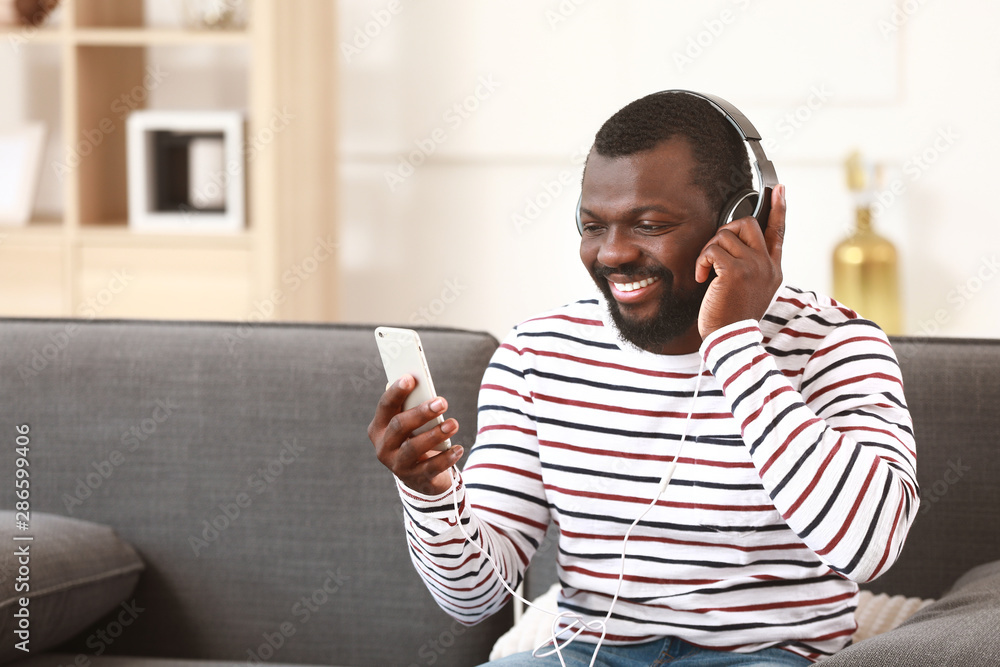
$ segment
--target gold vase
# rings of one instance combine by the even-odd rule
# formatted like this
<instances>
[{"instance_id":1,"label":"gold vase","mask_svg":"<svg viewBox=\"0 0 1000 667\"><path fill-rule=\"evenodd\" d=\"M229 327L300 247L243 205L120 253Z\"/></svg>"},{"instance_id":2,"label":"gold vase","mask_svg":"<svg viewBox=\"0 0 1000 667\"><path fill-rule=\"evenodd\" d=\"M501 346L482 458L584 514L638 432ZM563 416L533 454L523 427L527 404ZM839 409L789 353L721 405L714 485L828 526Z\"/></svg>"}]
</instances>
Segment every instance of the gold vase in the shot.
<instances>
[{"instance_id":1,"label":"gold vase","mask_svg":"<svg viewBox=\"0 0 1000 667\"><path fill-rule=\"evenodd\" d=\"M869 193L866 192L866 175L860 163L860 157L856 152L848 161L848 181L857 198L855 227L851 235L836 246L833 255L833 270L834 298L880 326L887 334L898 335L902 334L901 311L899 299L898 256L894 245L887 239L876 233L873 228Z\"/></svg>"}]
</instances>

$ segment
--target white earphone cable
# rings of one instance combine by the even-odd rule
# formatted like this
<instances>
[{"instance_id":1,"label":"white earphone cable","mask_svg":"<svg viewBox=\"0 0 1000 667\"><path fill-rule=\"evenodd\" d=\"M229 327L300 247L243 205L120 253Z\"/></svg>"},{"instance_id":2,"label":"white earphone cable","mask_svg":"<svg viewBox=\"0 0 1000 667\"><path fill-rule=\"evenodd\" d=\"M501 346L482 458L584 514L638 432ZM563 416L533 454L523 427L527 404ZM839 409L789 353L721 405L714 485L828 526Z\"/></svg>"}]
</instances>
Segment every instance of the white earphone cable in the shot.
<instances>
[{"instance_id":1,"label":"white earphone cable","mask_svg":"<svg viewBox=\"0 0 1000 667\"><path fill-rule=\"evenodd\" d=\"M553 616L551 637L533 650L533 657L546 657L555 653L563 667L565 663L561 650L575 640L586 630L595 632L600 630L601 634L593 653L590 666L593 667L606 635L608 622L620 595L624 579L627 544L632 531L656 504L672 479L676 466L687 440L690 422L699 393L704 369L704 358L700 363L690 409L685 420L681 438L677 451L660 481L655 496L629 527L623 539L621 561L616 590L604 620L585 621L582 616L574 612L563 612L555 614L534 604L522 597L509 585L493 557L469 536L462 524L458 505L457 488L459 474L456 468L452 468L451 482L453 503L455 511L456 524L467 541L474 546L486 557L504 588L515 598L528 606ZM560 629L560 622L564 619L572 619L571 623ZM559 637L572 630L571 635L560 644ZM544 652L540 651L551 642L553 648Z\"/></svg>"}]
</instances>

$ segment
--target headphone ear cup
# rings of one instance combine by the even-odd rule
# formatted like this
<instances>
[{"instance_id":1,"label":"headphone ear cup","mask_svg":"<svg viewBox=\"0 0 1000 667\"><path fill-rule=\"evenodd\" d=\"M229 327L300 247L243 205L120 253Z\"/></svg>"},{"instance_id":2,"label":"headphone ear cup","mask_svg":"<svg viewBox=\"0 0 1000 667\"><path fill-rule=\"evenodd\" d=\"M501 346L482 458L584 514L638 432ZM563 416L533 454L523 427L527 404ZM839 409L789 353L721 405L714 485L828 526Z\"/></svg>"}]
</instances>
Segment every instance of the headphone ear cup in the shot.
<instances>
[{"instance_id":1,"label":"headphone ear cup","mask_svg":"<svg viewBox=\"0 0 1000 667\"><path fill-rule=\"evenodd\" d=\"M741 218L752 216L756 208L759 197L759 193L751 189L744 189L731 198L723 208L719 222L719 227L723 226Z\"/></svg>"},{"instance_id":2,"label":"headphone ear cup","mask_svg":"<svg viewBox=\"0 0 1000 667\"><path fill-rule=\"evenodd\" d=\"M575 211L575 218L577 229L582 238L583 230L581 217L582 195L582 191L576 204Z\"/></svg>"}]
</instances>

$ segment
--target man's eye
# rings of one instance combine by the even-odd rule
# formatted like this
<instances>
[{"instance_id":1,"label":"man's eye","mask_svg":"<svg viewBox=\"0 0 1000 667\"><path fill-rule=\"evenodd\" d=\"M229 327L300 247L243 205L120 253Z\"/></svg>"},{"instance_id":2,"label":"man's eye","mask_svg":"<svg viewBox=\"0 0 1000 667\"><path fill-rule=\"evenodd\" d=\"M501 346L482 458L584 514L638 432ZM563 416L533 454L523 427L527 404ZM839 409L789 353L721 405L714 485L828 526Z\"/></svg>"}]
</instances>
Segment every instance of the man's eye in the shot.
<instances>
[{"instance_id":1,"label":"man's eye","mask_svg":"<svg viewBox=\"0 0 1000 667\"><path fill-rule=\"evenodd\" d=\"M604 228L604 226L597 223L585 223L582 225L584 234L592 236L600 233Z\"/></svg>"},{"instance_id":2,"label":"man's eye","mask_svg":"<svg viewBox=\"0 0 1000 667\"><path fill-rule=\"evenodd\" d=\"M637 225L636 229L641 232L647 234L664 232L669 226L662 223L648 222L644 222Z\"/></svg>"}]
</instances>

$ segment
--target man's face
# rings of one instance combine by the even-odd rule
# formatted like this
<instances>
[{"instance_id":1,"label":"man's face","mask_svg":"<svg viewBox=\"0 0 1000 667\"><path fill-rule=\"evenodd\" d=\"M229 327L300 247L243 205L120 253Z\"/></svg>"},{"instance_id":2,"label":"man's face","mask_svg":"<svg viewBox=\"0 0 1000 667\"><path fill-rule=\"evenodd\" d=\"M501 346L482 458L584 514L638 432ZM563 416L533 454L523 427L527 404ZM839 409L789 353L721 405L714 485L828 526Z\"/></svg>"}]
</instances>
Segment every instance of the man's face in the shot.
<instances>
[{"instance_id":1,"label":"man's face","mask_svg":"<svg viewBox=\"0 0 1000 667\"><path fill-rule=\"evenodd\" d=\"M679 137L666 140L651 150L624 157L608 158L591 151L584 176L581 215L583 230L580 253L583 262L607 300L612 318L624 338L642 349L662 354L678 354L696 351L700 343L697 326L698 312L709 282L698 284L694 278L695 260L716 231L717 215L701 188L692 184L691 173L694 164L689 141Z\"/></svg>"}]
</instances>

